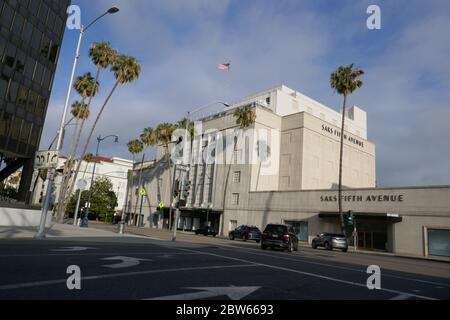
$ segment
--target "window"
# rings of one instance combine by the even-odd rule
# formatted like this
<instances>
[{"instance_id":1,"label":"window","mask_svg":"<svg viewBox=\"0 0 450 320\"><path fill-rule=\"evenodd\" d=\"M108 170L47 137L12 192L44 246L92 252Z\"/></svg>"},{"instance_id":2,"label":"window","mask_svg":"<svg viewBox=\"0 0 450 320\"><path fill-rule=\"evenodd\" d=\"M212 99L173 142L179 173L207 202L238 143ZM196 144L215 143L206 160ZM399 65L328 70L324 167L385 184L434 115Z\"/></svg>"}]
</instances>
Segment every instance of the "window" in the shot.
<instances>
[{"instance_id":1,"label":"window","mask_svg":"<svg viewBox=\"0 0 450 320\"><path fill-rule=\"evenodd\" d=\"M40 96L38 96L38 100L36 108L36 112L35 112L38 116L42 116L44 115L47 102L48 101L44 98Z\"/></svg>"},{"instance_id":2,"label":"window","mask_svg":"<svg viewBox=\"0 0 450 320\"><path fill-rule=\"evenodd\" d=\"M54 29L53 29L55 33L59 36L60 36L63 29L63 22L61 18L57 16L56 17L55 23L54 25Z\"/></svg>"},{"instance_id":3,"label":"window","mask_svg":"<svg viewBox=\"0 0 450 320\"><path fill-rule=\"evenodd\" d=\"M12 129L11 138L15 140L18 140L20 136L20 132L22 123L22 119L15 117L13 121Z\"/></svg>"},{"instance_id":4,"label":"window","mask_svg":"<svg viewBox=\"0 0 450 320\"><path fill-rule=\"evenodd\" d=\"M27 76L30 80L33 78L36 62L33 58L29 57L28 56L26 63L25 62L24 72L25 76Z\"/></svg>"},{"instance_id":5,"label":"window","mask_svg":"<svg viewBox=\"0 0 450 320\"><path fill-rule=\"evenodd\" d=\"M26 57L25 53L23 51L19 50L18 51L16 57L16 65L15 67L17 71L23 74L24 72Z\"/></svg>"},{"instance_id":6,"label":"window","mask_svg":"<svg viewBox=\"0 0 450 320\"><path fill-rule=\"evenodd\" d=\"M240 161L242 154L242 150L235 150L233 153L233 162L234 164L238 164L238 161Z\"/></svg>"},{"instance_id":7,"label":"window","mask_svg":"<svg viewBox=\"0 0 450 320\"><path fill-rule=\"evenodd\" d=\"M38 16L41 21L45 24L47 20L47 17L49 9L47 5L43 2L41 2L40 10L39 11Z\"/></svg>"},{"instance_id":8,"label":"window","mask_svg":"<svg viewBox=\"0 0 450 320\"><path fill-rule=\"evenodd\" d=\"M31 127L31 123L24 121L21 132L20 137L20 142L24 143L28 143L28 140L30 135Z\"/></svg>"},{"instance_id":9,"label":"window","mask_svg":"<svg viewBox=\"0 0 450 320\"><path fill-rule=\"evenodd\" d=\"M36 14L38 12L39 8L40 1L35 0L31 0L29 4L29 11L30 11L34 14Z\"/></svg>"},{"instance_id":10,"label":"window","mask_svg":"<svg viewBox=\"0 0 450 320\"><path fill-rule=\"evenodd\" d=\"M38 142L38 138L40 133L40 127L36 126L38 125L33 125L32 133L30 139L30 145L33 145L31 146L36 147Z\"/></svg>"},{"instance_id":11,"label":"window","mask_svg":"<svg viewBox=\"0 0 450 320\"><path fill-rule=\"evenodd\" d=\"M4 111L3 116L0 122L0 135L4 136L8 136L11 127L12 119L12 115Z\"/></svg>"},{"instance_id":12,"label":"window","mask_svg":"<svg viewBox=\"0 0 450 320\"><path fill-rule=\"evenodd\" d=\"M428 229L428 254L435 256L445 256L450 257L450 230L444 229Z\"/></svg>"},{"instance_id":13,"label":"window","mask_svg":"<svg viewBox=\"0 0 450 320\"><path fill-rule=\"evenodd\" d=\"M45 69L45 73L44 74L42 86L47 90L51 89L50 88L51 80L51 71L46 68L43 69Z\"/></svg>"},{"instance_id":14,"label":"window","mask_svg":"<svg viewBox=\"0 0 450 320\"><path fill-rule=\"evenodd\" d=\"M30 112L34 112L35 110L36 105L38 100L38 94L33 91L30 91L29 98L28 97L27 111Z\"/></svg>"},{"instance_id":15,"label":"window","mask_svg":"<svg viewBox=\"0 0 450 320\"><path fill-rule=\"evenodd\" d=\"M3 99L5 98L6 93L8 89L9 82L9 78L3 75L1 75L0 78L0 98Z\"/></svg>"},{"instance_id":16,"label":"window","mask_svg":"<svg viewBox=\"0 0 450 320\"><path fill-rule=\"evenodd\" d=\"M12 28L12 31L18 35L20 35L21 34L25 19L24 20L23 16L18 13L16 13L14 21Z\"/></svg>"},{"instance_id":17,"label":"window","mask_svg":"<svg viewBox=\"0 0 450 320\"><path fill-rule=\"evenodd\" d=\"M56 63L57 58L59 50L59 46L57 44L53 43L52 42L50 49L49 59L52 63Z\"/></svg>"},{"instance_id":18,"label":"window","mask_svg":"<svg viewBox=\"0 0 450 320\"><path fill-rule=\"evenodd\" d=\"M34 78L33 80L37 83L40 84L42 83L42 81L44 70L44 66L38 62L37 61L36 68Z\"/></svg>"},{"instance_id":19,"label":"window","mask_svg":"<svg viewBox=\"0 0 450 320\"><path fill-rule=\"evenodd\" d=\"M9 88L9 90L6 97L8 102L15 103L18 91L19 86L17 82L11 81Z\"/></svg>"},{"instance_id":20,"label":"window","mask_svg":"<svg viewBox=\"0 0 450 320\"><path fill-rule=\"evenodd\" d=\"M51 30L53 30L56 18L56 16L54 12L50 9L49 12L46 24L47 24L47 27Z\"/></svg>"},{"instance_id":21,"label":"window","mask_svg":"<svg viewBox=\"0 0 450 320\"><path fill-rule=\"evenodd\" d=\"M41 49L40 48L41 41L43 34L38 29L34 28L32 37L31 46L37 50Z\"/></svg>"},{"instance_id":22,"label":"window","mask_svg":"<svg viewBox=\"0 0 450 320\"><path fill-rule=\"evenodd\" d=\"M6 40L2 37L0 35L0 61L2 60L4 49L5 51L6 44Z\"/></svg>"},{"instance_id":23,"label":"window","mask_svg":"<svg viewBox=\"0 0 450 320\"><path fill-rule=\"evenodd\" d=\"M0 18L0 24L4 26L5 28L9 30L13 21L14 15L14 11L9 5L5 3L2 14Z\"/></svg>"},{"instance_id":24,"label":"window","mask_svg":"<svg viewBox=\"0 0 450 320\"><path fill-rule=\"evenodd\" d=\"M45 36L43 36L42 39L40 52L43 57L46 58L47 58L50 50L50 40Z\"/></svg>"},{"instance_id":25,"label":"window","mask_svg":"<svg viewBox=\"0 0 450 320\"><path fill-rule=\"evenodd\" d=\"M25 108L26 108L27 104L28 93L28 89L26 87L22 86L21 86L18 92L17 101L17 105L22 107Z\"/></svg>"},{"instance_id":26,"label":"window","mask_svg":"<svg viewBox=\"0 0 450 320\"><path fill-rule=\"evenodd\" d=\"M270 97L267 97L266 100L266 104L269 105L270 105L271 101Z\"/></svg>"},{"instance_id":27,"label":"window","mask_svg":"<svg viewBox=\"0 0 450 320\"><path fill-rule=\"evenodd\" d=\"M26 20L24 27L23 26L22 38L25 43L27 43L31 42L33 30L33 27L31 23L27 21Z\"/></svg>"},{"instance_id":28,"label":"window","mask_svg":"<svg viewBox=\"0 0 450 320\"><path fill-rule=\"evenodd\" d=\"M236 183L240 183L241 181L241 172L239 171L235 171L233 174L233 182Z\"/></svg>"},{"instance_id":29,"label":"window","mask_svg":"<svg viewBox=\"0 0 450 320\"><path fill-rule=\"evenodd\" d=\"M12 43L8 43L4 56L3 61L4 64L12 68L14 67L15 57L17 49L16 48Z\"/></svg>"},{"instance_id":30,"label":"window","mask_svg":"<svg viewBox=\"0 0 450 320\"><path fill-rule=\"evenodd\" d=\"M239 193L233 193L232 196L232 205L239 205L239 195L240 197Z\"/></svg>"}]
</instances>

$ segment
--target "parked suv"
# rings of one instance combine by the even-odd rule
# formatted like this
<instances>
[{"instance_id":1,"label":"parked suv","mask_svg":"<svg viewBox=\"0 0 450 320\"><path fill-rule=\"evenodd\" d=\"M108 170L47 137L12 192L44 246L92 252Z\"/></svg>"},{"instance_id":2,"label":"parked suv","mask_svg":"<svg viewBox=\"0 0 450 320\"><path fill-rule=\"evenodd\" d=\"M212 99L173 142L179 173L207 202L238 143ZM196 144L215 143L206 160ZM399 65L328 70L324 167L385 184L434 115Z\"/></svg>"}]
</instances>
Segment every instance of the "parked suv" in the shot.
<instances>
[{"instance_id":1,"label":"parked suv","mask_svg":"<svg viewBox=\"0 0 450 320\"><path fill-rule=\"evenodd\" d=\"M261 248L264 250L268 248L268 247L272 248L277 247L285 249L290 252L294 251L298 251L298 239L292 228L286 225L278 224L268 224L264 230L261 237Z\"/></svg>"},{"instance_id":2,"label":"parked suv","mask_svg":"<svg viewBox=\"0 0 450 320\"><path fill-rule=\"evenodd\" d=\"M195 234L198 235L200 234L206 236L213 235L211 236L216 237L217 233L215 229L212 227L208 226L206 227L205 227L195 230Z\"/></svg>"},{"instance_id":3,"label":"parked suv","mask_svg":"<svg viewBox=\"0 0 450 320\"><path fill-rule=\"evenodd\" d=\"M327 250L332 250L335 248L340 249L344 252L347 252L348 248L348 244L347 240L344 235L340 234L324 233L322 233L316 236L312 241L312 248L315 249L320 246L320 247L324 247Z\"/></svg>"},{"instance_id":4,"label":"parked suv","mask_svg":"<svg viewBox=\"0 0 450 320\"><path fill-rule=\"evenodd\" d=\"M261 231L256 227L255 227L244 225L240 226L234 230L229 232L229 238L230 240L241 239L245 241L250 240L254 240L258 243L260 242L261 238Z\"/></svg>"}]
</instances>

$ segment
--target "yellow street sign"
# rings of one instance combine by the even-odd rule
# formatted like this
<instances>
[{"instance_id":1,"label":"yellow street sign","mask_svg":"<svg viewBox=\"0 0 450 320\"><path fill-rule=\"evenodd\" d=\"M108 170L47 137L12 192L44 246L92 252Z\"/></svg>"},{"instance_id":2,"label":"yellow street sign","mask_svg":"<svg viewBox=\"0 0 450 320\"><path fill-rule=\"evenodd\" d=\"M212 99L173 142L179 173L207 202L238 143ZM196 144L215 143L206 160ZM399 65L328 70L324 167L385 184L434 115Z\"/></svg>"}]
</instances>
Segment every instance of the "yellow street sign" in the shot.
<instances>
[{"instance_id":1,"label":"yellow street sign","mask_svg":"<svg viewBox=\"0 0 450 320\"><path fill-rule=\"evenodd\" d=\"M159 208L162 209L164 208L164 203L161 201L159 204Z\"/></svg>"},{"instance_id":2,"label":"yellow street sign","mask_svg":"<svg viewBox=\"0 0 450 320\"><path fill-rule=\"evenodd\" d=\"M146 191L145 188L140 188L139 193L141 196L145 196L146 195Z\"/></svg>"}]
</instances>

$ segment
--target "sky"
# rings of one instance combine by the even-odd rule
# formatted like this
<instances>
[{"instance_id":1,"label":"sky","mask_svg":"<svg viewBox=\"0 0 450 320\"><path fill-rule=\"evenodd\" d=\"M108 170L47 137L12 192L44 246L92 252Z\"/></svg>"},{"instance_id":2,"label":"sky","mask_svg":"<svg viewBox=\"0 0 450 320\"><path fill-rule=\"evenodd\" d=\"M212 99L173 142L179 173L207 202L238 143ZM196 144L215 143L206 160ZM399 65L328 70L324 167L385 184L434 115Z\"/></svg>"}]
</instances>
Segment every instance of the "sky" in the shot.
<instances>
[{"instance_id":1,"label":"sky","mask_svg":"<svg viewBox=\"0 0 450 320\"><path fill-rule=\"evenodd\" d=\"M100 148L101 155L131 158L126 145L129 140L138 138L142 129L163 122L175 122L184 117L188 111L215 101L236 102L245 97L281 84L296 90L340 112L342 98L331 89L329 83L330 74L339 66L352 63L365 71L363 87L350 96L348 104L359 106L368 113L368 139L376 145L377 185L383 187L434 185L450 185L450 0L402 0L390 1L340 0L244 0L73 0L72 4L80 6L82 23L87 24L114 4L121 9L119 13L105 17L88 30L83 40L77 74L95 71L87 55L89 44L98 41L109 41L119 52L135 56L143 69L138 81L118 87L93 136L115 134L119 136L119 144L111 140L103 141ZM60 122L79 31L66 29L41 142L41 149L46 149L55 135ZM91 111L95 114L113 85L113 76L106 70L100 78L101 93L93 100ZM381 30L369 30L366 25L367 6L377 4L381 10ZM229 72L217 70L217 64L231 61L232 67ZM90 152L95 152L96 142L94 137L89 148ZM66 134L66 141L73 134L70 127ZM94 117L90 116L87 127L91 126ZM71 102L79 98L73 92Z\"/></svg>"}]
</instances>

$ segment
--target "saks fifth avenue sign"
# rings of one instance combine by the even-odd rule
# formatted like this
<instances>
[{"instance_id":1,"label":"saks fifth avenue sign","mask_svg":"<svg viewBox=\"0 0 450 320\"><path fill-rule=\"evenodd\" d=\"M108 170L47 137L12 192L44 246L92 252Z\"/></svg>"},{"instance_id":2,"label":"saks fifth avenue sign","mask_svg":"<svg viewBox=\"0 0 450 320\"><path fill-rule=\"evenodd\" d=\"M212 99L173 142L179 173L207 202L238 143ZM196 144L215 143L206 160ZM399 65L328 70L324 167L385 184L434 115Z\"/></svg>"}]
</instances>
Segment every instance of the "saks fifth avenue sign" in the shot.
<instances>
[{"instance_id":1,"label":"saks fifth avenue sign","mask_svg":"<svg viewBox=\"0 0 450 320\"><path fill-rule=\"evenodd\" d=\"M342 201L347 202L403 202L404 200L404 195L370 195L366 196L358 195L346 195L341 197ZM320 201L323 202L337 202L338 200L338 196L334 195L335 196L322 196L324 195L320 196Z\"/></svg>"},{"instance_id":2,"label":"saks fifth avenue sign","mask_svg":"<svg viewBox=\"0 0 450 320\"><path fill-rule=\"evenodd\" d=\"M322 124L322 131L324 131L337 137L340 138L341 134L340 130L334 129L324 124ZM354 138L345 134L344 135L344 140L346 140L351 143L359 146L362 148L364 148L364 142Z\"/></svg>"}]
</instances>

